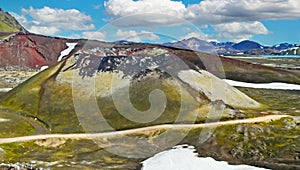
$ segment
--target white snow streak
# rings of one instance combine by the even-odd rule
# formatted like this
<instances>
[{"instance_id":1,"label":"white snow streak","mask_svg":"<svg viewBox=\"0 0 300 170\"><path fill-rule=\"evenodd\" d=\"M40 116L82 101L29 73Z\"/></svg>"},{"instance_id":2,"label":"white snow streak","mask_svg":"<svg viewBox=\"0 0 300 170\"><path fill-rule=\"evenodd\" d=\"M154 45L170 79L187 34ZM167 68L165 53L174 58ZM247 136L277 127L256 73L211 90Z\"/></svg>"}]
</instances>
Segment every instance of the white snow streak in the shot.
<instances>
[{"instance_id":1,"label":"white snow streak","mask_svg":"<svg viewBox=\"0 0 300 170\"><path fill-rule=\"evenodd\" d=\"M13 89L11 88L0 88L0 93L5 93Z\"/></svg>"},{"instance_id":2,"label":"white snow streak","mask_svg":"<svg viewBox=\"0 0 300 170\"><path fill-rule=\"evenodd\" d=\"M48 68L50 66L43 66L40 68L40 72Z\"/></svg>"},{"instance_id":3,"label":"white snow streak","mask_svg":"<svg viewBox=\"0 0 300 170\"><path fill-rule=\"evenodd\" d=\"M63 57L67 55L74 49L77 44L78 43L67 43L65 44L69 47L67 49L63 50L58 58L58 61L61 61Z\"/></svg>"},{"instance_id":4,"label":"white snow streak","mask_svg":"<svg viewBox=\"0 0 300 170\"><path fill-rule=\"evenodd\" d=\"M253 83L241 82L232 80L224 79L224 81L233 86L242 87L254 88L263 89L270 89L287 90L300 90L300 85L294 84L290 84L277 82L271 83Z\"/></svg>"}]
</instances>

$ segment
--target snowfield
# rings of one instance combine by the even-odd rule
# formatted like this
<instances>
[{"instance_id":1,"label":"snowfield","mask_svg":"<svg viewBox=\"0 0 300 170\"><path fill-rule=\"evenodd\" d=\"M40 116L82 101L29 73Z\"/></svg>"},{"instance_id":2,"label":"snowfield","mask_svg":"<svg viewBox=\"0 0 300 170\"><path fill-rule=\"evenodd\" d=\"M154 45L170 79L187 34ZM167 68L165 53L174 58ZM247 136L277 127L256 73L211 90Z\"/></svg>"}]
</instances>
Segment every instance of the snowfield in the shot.
<instances>
[{"instance_id":1,"label":"snowfield","mask_svg":"<svg viewBox=\"0 0 300 170\"><path fill-rule=\"evenodd\" d=\"M67 43L65 44L69 47L67 49L63 50L58 58L58 61L61 61L62 60L64 56L68 55L75 47L77 44L78 43Z\"/></svg>"},{"instance_id":2,"label":"snowfield","mask_svg":"<svg viewBox=\"0 0 300 170\"><path fill-rule=\"evenodd\" d=\"M242 87L254 88L265 89L270 89L287 90L300 90L300 85L294 84L281 83L277 82L271 83L253 83L241 82L232 80L224 79L225 82L233 86Z\"/></svg>"},{"instance_id":3,"label":"snowfield","mask_svg":"<svg viewBox=\"0 0 300 170\"><path fill-rule=\"evenodd\" d=\"M264 168L260 168L252 166L244 165L229 165L227 162L223 161L217 161L212 158L208 157L204 158L198 156L194 147L195 146L183 145L178 145L180 146L176 146L169 150L161 152L146 160L142 162L143 168L142 166L142 170L222 170L220 169L227 170L264 170Z\"/></svg>"}]
</instances>

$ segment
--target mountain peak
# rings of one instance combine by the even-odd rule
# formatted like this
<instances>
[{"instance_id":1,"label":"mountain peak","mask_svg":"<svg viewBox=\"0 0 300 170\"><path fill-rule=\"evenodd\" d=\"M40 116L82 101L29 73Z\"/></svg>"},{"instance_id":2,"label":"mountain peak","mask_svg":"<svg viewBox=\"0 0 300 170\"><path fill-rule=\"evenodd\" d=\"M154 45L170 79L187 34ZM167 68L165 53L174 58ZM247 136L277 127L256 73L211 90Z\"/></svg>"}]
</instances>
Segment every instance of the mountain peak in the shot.
<instances>
[{"instance_id":1,"label":"mountain peak","mask_svg":"<svg viewBox=\"0 0 300 170\"><path fill-rule=\"evenodd\" d=\"M210 43L206 41L202 40L199 39L195 37L190 37L192 38L184 39L181 41L176 42L172 43L168 43L164 44L166 46L179 48L192 50L197 51L212 53L215 53L215 47Z\"/></svg>"},{"instance_id":2,"label":"mountain peak","mask_svg":"<svg viewBox=\"0 0 300 170\"><path fill-rule=\"evenodd\" d=\"M234 45L233 46L234 49L239 50L246 50L259 49L264 46L262 46L262 45L256 42L249 40L245 40L241 42Z\"/></svg>"}]
</instances>

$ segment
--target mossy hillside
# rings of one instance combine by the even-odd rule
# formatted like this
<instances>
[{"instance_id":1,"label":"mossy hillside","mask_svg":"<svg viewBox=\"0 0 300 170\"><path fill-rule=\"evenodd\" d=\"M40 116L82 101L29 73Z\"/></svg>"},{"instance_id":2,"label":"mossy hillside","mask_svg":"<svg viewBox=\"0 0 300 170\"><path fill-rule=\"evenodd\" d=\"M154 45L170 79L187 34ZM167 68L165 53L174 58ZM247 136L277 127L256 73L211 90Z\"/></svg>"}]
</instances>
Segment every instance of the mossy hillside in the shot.
<instances>
[{"instance_id":1,"label":"mossy hillside","mask_svg":"<svg viewBox=\"0 0 300 170\"><path fill-rule=\"evenodd\" d=\"M14 27L7 24L8 23L3 22L3 17L0 16L0 21L1 19L0 26L0 32L17 32L20 30L20 26L18 29L18 27Z\"/></svg>"},{"instance_id":2,"label":"mossy hillside","mask_svg":"<svg viewBox=\"0 0 300 170\"><path fill-rule=\"evenodd\" d=\"M86 90L78 89L72 89L72 81L74 76L72 71L62 72L56 77L61 68L62 64L56 66L48 69L38 74L11 91L1 99L2 107L24 113L32 117L35 117L42 121L52 132L83 132L77 117L74 107L73 101L74 95L79 95L76 97L85 100L90 97L86 92ZM167 107L161 117L157 120L145 125L149 125L165 123L171 123L175 121L178 115L181 104L181 98L179 90L168 82L160 79L151 79L140 82L136 82L131 85L130 92L133 105L139 109L146 110L149 105L147 102L150 91L157 88L161 88L166 94L168 101ZM115 129L123 129L146 126L143 124L133 123L120 115L118 111L115 108L111 97L108 96L111 84L111 75L107 73L99 73L96 77L96 94L99 107L107 120ZM201 104L197 101L186 91L182 93L185 95L183 101L187 107L185 112L189 115L182 115L179 122L193 122L198 116L190 112L194 110ZM90 117L97 116L98 112L94 115L90 115ZM208 101L203 100L202 102L207 103ZM97 88L98 82L100 88Z\"/></svg>"},{"instance_id":3,"label":"mossy hillside","mask_svg":"<svg viewBox=\"0 0 300 170\"><path fill-rule=\"evenodd\" d=\"M155 72L141 78L130 80L123 77L121 73L107 72L98 72L88 67L73 67L75 62L77 62L75 56L68 59L38 74L11 91L3 97L1 103L3 107L26 114L39 120L52 132L63 132L67 133L74 132L84 132L80 121L88 121L91 127L94 121L97 128L93 132L107 131L101 123L95 122L94 118L99 117L99 110L111 127L118 130L168 123L185 123L204 122L208 111L212 110L212 106L203 109L205 105L210 105L210 101L204 93L170 77L161 75ZM131 105L138 110L143 111L148 110L150 106L149 99L150 92L156 89L160 89L165 93L167 100L167 104L165 109L157 119L148 123L140 123L131 121L124 117L116 107L111 93L115 93L127 96L125 89L129 87L130 100L120 101L124 107L121 111L128 111L127 106ZM74 109L79 106L85 109L81 113ZM97 106L91 106L90 102L96 99ZM227 116L231 113L231 109L224 111ZM179 114L181 108L184 114ZM77 120L79 115L81 120ZM160 114L158 113L149 113L152 114ZM174 83L178 81L179 84Z\"/></svg>"},{"instance_id":4,"label":"mossy hillside","mask_svg":"<svg viewBox=\"0 0 300 170\"><path fill-rule=\"evenodd\" d=\"M239 81L247 82L260 83L265 82L263 83L280 82L284 82L294 84L300 84L300 79L299 74L295 74L295 73L290 71L286 71L286 73L282 73L277 76L273 76L279 73L277 73L271 70L265 69L266 70L255 71L247 73L234 67L226 67L225 65L224 69L226 76L226 78ZM239 80L235 79L235 77L239 77Z\"/></svg>"},{"instance_id":5,"label":"mossy hillside","mask_svg":"<svg viewBox=\"0 0 300 170\"><path fill-rule=\"evenodd\" d=\"M300 91L296 90L281 90L263 89L241 88L237 88L241 91L257 101L264 104L265 107L260 109L248 111L246 112L256 112L256 116L258 116L264 114L286 114L296 116L300 116L300 102L299 98L300 94Z\"/></svg>"},{"instance_id":6,"label":"mossy hillside","mask_svg":"<svg viewBox=\"0 0 300 170\"><path fill-rule=\"evenodd\" d=\"M22 26L17 22L15 18L13 18L10 14L5 12L1 9L0 12L0 32L18 32L22 30Z\"/></svg>"},{"instance_id":7,"label":"mossy hillside","mask_svg":"<svg viewBox=\"0 0 300 170\"><path fill-rule=\"evenodd\" d=\"M47 71L41 75L49 75L49 78L42 81L40 77L35 77L29 80L34 84L26 82L22 84L23 90L19 92L18 87L4 97L2 106L25 113L40 120L53 132L83 132L74 107L73 99L78 98L84 102L89 100L91 93L95 92L99 109L106 120L113 128L119 130L146 126L167 123L187 123L202 122L206 120L206 116L211 108L197 110L198 108L210 104L210 101L202 94L191 89L186 91L185 87L180 88L172 83L175 80L167 79L146 78L141 81L133 81L130 86L130 97L131 101L123 101L126 102L131 102L134 107L139 110L144 111L150 108L149 97L150 92L156 89L160 89L165 92L167 99L167 105L164 111L159 118L152 122L148 123L139 123L133 122L123 117L115 107L114 102L110 94L112 78L112 73L99 73L94 77L95 81L95 85L94 89L83 89L83 86L73 87L71 83L75 76L73 71L61 72L57 77ZM90 114L87 119L99 116L97 112ZM180 109L183 109L183 114L179 115ZM100 127L96 132L101 132L101 124ZM122 87L117 93L122 93ZM54 67L49 70L57 70ZM84 106L89 108L88 104ZM119 85L123 82L120 80ZM83 82L87 81L83 78ZM182 105L186 107L181 108ZM118 85L118 83L113 85Z\"/></svg>"},{"instance_id":8,"label":"mossy hillside","mask_svg":"<svg viewBox=\"0 0 300 170\"><path fill-rule=\"evenodd\" d=\"M39 98L43 83L44 83L49 79L59 72L61 67L63 66L64 62L60 62L51 68L37 74L24 82L17 87L10 91L5 95L3 97L2 96L0 101L1 107L8 108L15 111L24 112L29 115L33 117L35 117L38 112L39 104Z\"/></svg>"},{"instance_id":9,"label":"mossy hillside","mask_svg":"<svg viewBox=\"0 0 300 170\"><path fill-rule=\"evenodd\" d=\"M92 125L95 118L99 117L99 108L107 123L115 129L119 130L160 124L169 123L187 123L202 122L206 120L207 111L211 110L212 108L196 110L200 107L207 105L211 102L203 92L196 90L173 78L154 71L154 72L141 78L131 80L123 77L122 73L108 72L99 72L93 68L86 67L85 65L72 67L77 62L76 57L72 57L38 74L22 84L4 96L1 103L3 107L16 111L22 112L41 121L52 132L63 132L67 133L74 132L85 132L80 124L82 120L78 120L78 116L85 121ZM165 109L157 119L148 123L140 123L131 121L124 117L116 107L112 95L117 93L126 96L125 89L129 87L130 100L120 101L124 107L121 111L128 110L127 106L132 104L137 110L144 111L148 110L150 106L149 99L150 92L156 89L160 89L165 93L167 100L167 104ZM95 122L99 128L92 132L97 132L106 131L99 122ZM85 109L82 113L75 109L79 104ZM91 106L89 102L96 99L97 106ZM179 114L181 108L184 114ZM160 114L158 113L149 113L152 114ZM75 103L77 99L79 102Z\"/></svg>"},{"instance_id":10,"label":"mossy hillside","mask_svg":"<svg viewBox=\"0 0 300 170\"><path fill-rule=\"evenodd\" d=\"M119 104L123 106L123 110L118 111L115 105L112 97L98 98L98 104L101 111L103 115L110 125L119 130L126 125L126 129L128 128L141 127L158 124L173 123L175 122L180 123L187 122L191 123L195 122L197 118L197 114L191 112L201 105L208 103L207 99L200 102L198 102L184 89L180 89L175 87L167 81L160 79L147 78L143 81L137 82L133 82L130 88L130 94L129 94L131 101L125 101ZM150 92L157 89L161 89L166 95L167 102L166 106L164 110L157 119L148 123L142 123L134 122L130 121L122 116L119 112L125 112L129 109L125 106L130 102L138 111L146 111L150 108L149 97ZM115 93L122 93L126 90L121 89Z\"/></svg>"},{"instance_id":11,"label":"mossy hillside","mask_svg":"<svg viewBox=\"0 0 300 170\"><path fill-rule=\"evenodd\" d=\"M30 134L34 133L35 129L34 128L25 118L21 116L16 113L5 110L0 109L0 118L5 119L8 121L0 122L0 137L4 138L5 137L13 137L30 135Z\"/></svg>"}]
</instances>

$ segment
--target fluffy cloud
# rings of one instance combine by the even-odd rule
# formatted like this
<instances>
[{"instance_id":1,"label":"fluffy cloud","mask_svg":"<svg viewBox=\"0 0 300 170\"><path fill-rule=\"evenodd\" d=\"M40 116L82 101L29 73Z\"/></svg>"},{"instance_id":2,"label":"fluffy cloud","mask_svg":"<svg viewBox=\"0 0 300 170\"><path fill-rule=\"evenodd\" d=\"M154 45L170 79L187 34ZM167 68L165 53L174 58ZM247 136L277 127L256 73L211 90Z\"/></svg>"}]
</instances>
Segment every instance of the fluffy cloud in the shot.
<instances>
[{"instance_id":1,"label":"fluffy cloud","mask_svg":"<svg viewBox=\"0 0 300 170\"><path fill-rule=\"evenodd\" d=\"M197 4L190 5L186 7L181 1L163 0L108 0L105 4L106 12L114 19L133 15L131 19L126 19L119 24L122 26L145 26L178 24L178 19L187 20L197 24L217 24L235 22L237 22L267 20L294 19L300 18L300 0L220 0L204 0Z\"/></svg>"},{"instance_id":2,"label":"fluffy cloud","mask_svg":"<svg viewBox=\"0 0 300 170\"><path fill-rule=\"evenodd\" d=\"M127 31L123 31L120 29L119 29L116 34L116 37L120 40L125 40L137 42L148 41L146 40L155 41L159 41L160 39L157 35L151 32L145 31L135 32L137 31L131 30Z\"/></svg>"},{"instance_id":3,"label":"fluffy cloud","mask_svg":"<svg viewBox=\"0 0 300 170\"><path fill-rule=\"evenodd\" d=\"M55 34L65 30L90 30L95 28L95 26L90 22L92 22L92 18L90 16L86 15L75 9L70 9L66 10L60 9L54 9L49 7L45 7L40 9L35 9L31 7L28 9L22 9L22 11L23 15L21 15L13 14L20 23L27 29L31 32L35 33L44 34ZM30 21L26 19L26 16L29 16L33 19Z\"/></svg>"},{"instance_id":4,"label":"fluffy cloud","mask_svg":"<svg viewBox=\"0 0 300 170\"><path fill-rule=\"evenodd\" d=\"M83 32L80 34L73 34L69 36L65 37L67 38L76 39L82 38L83 39L95 40L104 41L106 40L106 32L94 31L90 31L92 32Z\"/></svg>"},{"instance_id":5,"label":"fluffy cloud","mask_svg":"<svg viewBox=\"0 0 300 170\"><path fill-rule=\"evenodd\" d=\"M82 37L87 39L96 40L104 41L106 37L106 33L104 31L104 33L102 32L97 31L93 32L84 32L82 33Z\"/></svg>"},{"instance_id":6,"label":"fluffy cloud","mask_svg":"<svg viewBox=\"0 0 300 170\"><path fill-rule=\"evenodd\" d=\"M187 12L186 18L196 23L201 24L205 23L216 24L232 22L252 21L267 20L293 19L298 19L300 16L300 10L299 12L300 4L300 0L242 0L205 0L197 4L195 4L188 7Z\"/></svg>"},{"instance_id":7,"label":"fluffy cloud","mask_svg":"<svg viewBox=\"0 0 300 170\"><path fill-rule=\"evenodd\" d=\"M112 22L117 25L125 27L128 26L141 26L139 27L158 25L172 25L179 24L179 19L183 18L186 10L185 6L182 2L178 2L170 0L141 0L137 1L133 0L108 0L104 5L108 14L114 19L119 18L118 22Z\"/></svg>"},{"instance_id":8,"label":"fluffy cloud","mask_svg":"<svg viewBox=\"0 0 300 170\"><path fill-rule=\"evenodd\" d=\"M51 35L59 33L60 31L59 29L55 27L45 26L34 26L34 25L30 27L29 31L33 33L40 34L45 34L43 35L47 34Z\"/></svg>"},{"instance_id":9,"label":"fluffy cloud","mask_svg":"<svg viewBox=\"0 0 300 170\"><path fill-rule=\"evenodd\" d=\"M213 35L209 35L196 33L193 32L181 38L186 38L191 36L195 36L202 39L211 40L220 38L230 39L236 41L252 38L251 37L256 34L269 34L268 29L259 21L266 20L300 19L300 0L217 0L203 0L198 3L186 6L181 1L169 0L107 0L104 5L107 13L112 19L117 19L117 21L111 23L120 27L145 27L166 26L179 25L185 23L192 23L200 28L206 25L211 25L217 33Z\"/></svg>"},{"instance_id":10,"label":"fluffy cloud","mask_svg":"<svg viewBox=\"0 0 300 170\"><path fill-rule=\"evenodd\" d=\"M260 22L256 21L252 22L236 22L228 23L213 25L214 29L220 33L216 36L219 38L231 39L232 40L237 42L240 41L248 39L250 39L253 35L258 34L268 34L269 32L267 28Z\"/></svg>"}]
</instances>

